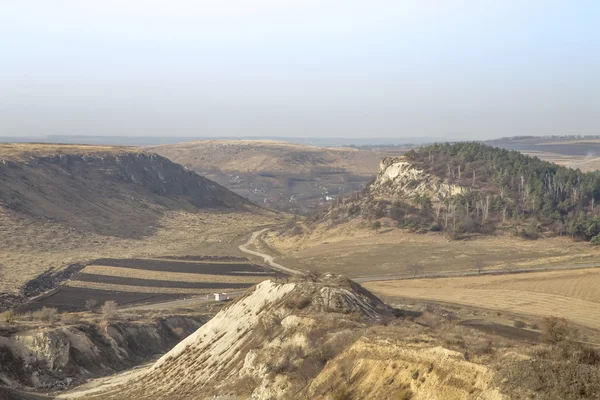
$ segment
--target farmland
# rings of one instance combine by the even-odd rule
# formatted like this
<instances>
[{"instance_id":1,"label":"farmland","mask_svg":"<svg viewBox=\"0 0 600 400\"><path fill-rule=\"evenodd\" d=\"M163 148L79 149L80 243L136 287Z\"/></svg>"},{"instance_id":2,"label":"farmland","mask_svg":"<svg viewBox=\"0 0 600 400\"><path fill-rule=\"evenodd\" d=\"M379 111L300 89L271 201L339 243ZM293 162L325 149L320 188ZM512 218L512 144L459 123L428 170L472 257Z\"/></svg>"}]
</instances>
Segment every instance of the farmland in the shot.
<instances>
[{"instance_id":1,"label":"farmland","mask_svg":"<svg viewBox=\"0 0 600 400\"><path fill-rule=\"evenodd\" d=\"M418 264L423 267L423 274L443 274L447 272L472 271L477 262L482 262L487 269L500 269L507 268L522 269L560 265L571 265L583 263L592 263L598 260L599 250L581 242L573 242L570 238L560 237L546 238L539 240L524 240L507 234L490 237L481 236L461 241L450 241L441 233L415 234L396 228L390 221L382 220L382 228L377 234L366 221L353 220L343 224L319 224L313 231L300 235L280 234L271 231L264 238L264 250L276 256L277 261L288 267L302 270L313 269L345 275L352 278L372 276L395 276L409 274L410 265Z\"/></svg>"},{"instance_id":2,"label":"farmland","mask_svg":"<svg viewBox=\"0 0 600 400\"><path fill-rule=\"evenodd\" d=\"M263 280L275 276L274 272L248 262L239 258L235 261L194 260L154 259L107 259L96 260L75 275L61 287L22 306L19 310L30 310L44 307L54 307L64 311L76 311L84 308L86 301L91 300L101 303L110 300L116 301L119 305L166 301L176 298L211 294L216 291L223 292L245 289Z\"/></svg>"},{"instance_id":3,"label":"farmland","mask_svg":"<svg viewBox=\"0 0 600 400\"><path fill-rule=\"evenodd\" d=\"M379 296L418 299L457 304L506 312L543 317L551 315L568 319L577 324L595 329L600 328L600 294L597 289L600 284L600 270L596 269L570 271L558 271L492 276L384 281L366 283L364 286Z\"/></svg>"}]
</instances>

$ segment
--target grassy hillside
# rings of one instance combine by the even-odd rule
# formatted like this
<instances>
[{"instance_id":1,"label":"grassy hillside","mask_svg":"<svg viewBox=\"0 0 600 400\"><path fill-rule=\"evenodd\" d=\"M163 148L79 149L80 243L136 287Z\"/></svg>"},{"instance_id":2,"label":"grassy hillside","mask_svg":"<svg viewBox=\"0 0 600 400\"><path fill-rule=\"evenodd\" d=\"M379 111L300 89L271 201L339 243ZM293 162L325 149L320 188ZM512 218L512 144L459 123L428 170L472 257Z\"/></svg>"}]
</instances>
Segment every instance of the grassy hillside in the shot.
<instances>
[{"instance_id":1,"label":"grassy hillside","mask_svg":"<svg viewBox=\"0 0 600 400\"><path fill-rule=\"evenodd\" d=\"M155 152L198 172L205 176L254 201L277 209L305 211L327 201L327 198L335 197L361 188L376 175L380 155L374 151L349 148L325 148L268 140L209 140L150 147L149 151Z\"/></svg>"},{"instance_id":2,"label":"grassy hillside","mask_svg":"<svg viewBox=\"0 0 600 400\"><path fill-rule=\"evenodd\" d=\"M215 183L157 155L139 152L128 152L124 149L112 148L107 151L102 147L91 153L92 147L85 147L88 152L80 153L80 148L69 146L61 147L52 146L39 154L28 151L18 155L11 151L9 158L19 157L22 161L3 161L0 165L0 175L2 182L0 190L0 208L42 221L51 221L75 229L106 235L135 238L150 234L164 211L177 210L192 212L203 209L239 209L250 204L246 200Z\"/></svg>"},{"instance_id":3,"label":"grassy hillside","mask_svg":"<svg viewBox=\"0 0 600 400\"><path fill-rule=\"evenodd\" d=\"M275 217L223 187L158 155L120 147L56 145L20 145L0 145L0 306L17 296L35 293L26 283L43 273L45 282L34 282L39 287L51 287L64 268L70 265L84 265L91 260L104 257L146 257L150 255L237 255L236 245L232 242L242 235L247 235L257 226L273 221ZM18 291L26 285L26 293Z\"/></svg>"}]
</instances>

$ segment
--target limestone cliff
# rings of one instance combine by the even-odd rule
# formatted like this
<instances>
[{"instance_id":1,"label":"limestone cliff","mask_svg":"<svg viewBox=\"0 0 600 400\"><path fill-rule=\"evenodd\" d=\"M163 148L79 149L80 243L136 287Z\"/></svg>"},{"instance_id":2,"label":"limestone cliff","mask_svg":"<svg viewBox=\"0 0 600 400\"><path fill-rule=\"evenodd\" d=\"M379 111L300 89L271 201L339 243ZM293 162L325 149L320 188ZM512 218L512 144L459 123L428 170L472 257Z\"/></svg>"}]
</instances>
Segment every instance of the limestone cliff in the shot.
<instances>
[{"instance_id":1,"label":"limestone cliff","mask_svg":"<svg viewBox=\"0 0 600 400\"><path fill-rule=\"evenodd\" d=\"M456 185L450 184L437 177L433 176L414 166L403 157L388 157L381 160L379 171L377 178L369 187L369 192L375 196L413 198L418 195L426 195L433 200L442 200L448 197L466 192L466 188Z\"/></svg>"}]
</instances>

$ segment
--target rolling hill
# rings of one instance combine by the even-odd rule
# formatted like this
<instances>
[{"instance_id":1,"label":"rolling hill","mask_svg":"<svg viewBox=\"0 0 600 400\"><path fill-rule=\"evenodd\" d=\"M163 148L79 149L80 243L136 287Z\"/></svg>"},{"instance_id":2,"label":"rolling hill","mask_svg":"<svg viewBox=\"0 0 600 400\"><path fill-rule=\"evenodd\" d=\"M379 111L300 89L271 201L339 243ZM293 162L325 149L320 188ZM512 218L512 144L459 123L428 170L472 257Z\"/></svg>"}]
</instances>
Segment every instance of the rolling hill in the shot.
<instances>
[{"instance_id":1,"label":"rolling hill","mask_svg":"<svg viewBox=\"0 0 600 400\"><path fill-rule=\"evenodd\" d=\"M105 257L133 257L150 258L162 255L192 255L213 256L238 254L231 242L241 234L247 234L257 225L273 220L275 215L259 208L235 193L159 155L124 147L32 144L0 144L0 289L3 306L48 289L71 276L92 260Z\"/></svg>"},{"instance_id":2,"label":"rolling hill","mask_svg":"<svg viewBox=\"0 0 600 400\"><path fill-rule=\"evenodd\" d=\"M350 148L325 148L271 140L207 140L151 147L146 150L157 153L200 173L253 201L284 210L306 211L334 197L362 188L368 181L373 179L377 171L379 155L373 151Z\"/></svg>"}]
</instances>

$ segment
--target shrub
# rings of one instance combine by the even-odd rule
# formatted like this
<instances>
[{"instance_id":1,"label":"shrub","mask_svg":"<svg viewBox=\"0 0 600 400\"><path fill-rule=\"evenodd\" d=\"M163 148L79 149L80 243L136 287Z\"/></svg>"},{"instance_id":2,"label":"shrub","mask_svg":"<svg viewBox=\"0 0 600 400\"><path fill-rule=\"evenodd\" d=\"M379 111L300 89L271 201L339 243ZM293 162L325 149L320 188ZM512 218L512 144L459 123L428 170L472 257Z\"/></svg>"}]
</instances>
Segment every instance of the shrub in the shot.
<instances>
[{"instance_id":1,"label":"shrub","mask_svg":"<svg viewBox=\"0 0 600 400\"><path fill-rule=\"evenodd\" d=\"M536 240L540 237L539 232L535 229L536 228L530 227L526 229L520 229L518 232L518 236L523 239L530 240Z\"/></svg>"},{"instance_id":2,"label":"shrub","mask_svg":"<svg viewBox=\"0 0 600 400\"><path fill-rule=\"evenodd\" d=\"M542 325L542 331L545 338L552 343L559 343L571 338L576 335L576 331L569 323L566 319L551 316L543 319Z\"/></svg>"},{"instance_id":3,"label":"shrub","mask_svg":"<svg viewBox=\"0 0 600 400\"><path fill-rule=\"evenodd\" d=\"M98 303L97 300L93 299L88 299L85 304L85 309L91 312L95 312Z\"/></svg>"},{"instance_id":4,"label":"shrub","mask_svg":"<svg viewBox=\"0 0 600 400\"><path fill-rule=\"evenodd\" d=\"M59 317L57 308L53 308L43 307L42 309L33 313L33 319L35 320L52 323L57 321Z\"/></svg>"},{"instance_id":5,"label":"shrub","mask_svg":"<svg viewBox=\"0 0 600 400\"><path fill-rule=\"evenodd\" d=\"M301 296L299 297L291 297L287 300L285 304L287 308L292 309L296 309L301 310L307 307L311 304L311 300L309 297L305 296Z\"/></svg>"},{"instance_id":6,"label":"shrub","mask_svg":"<svg viewBox=\"0 0 600 400\"><path fill-rule=\"evenodd\" d=\"M372 225L372 229L376 231L377 233L381 227L381 222L379 221L374 221Z\"/></svg>"},{"instance_id":7,"label":"shrub","mask_svg":"<svg viewBox=\"0 0 600 400\"><path fill-rule=\"evenodd\" d=\"M0 320L7 323L12 324L14 321L15 314L13 310L11 309L10 309L0 314Z\"/></svg>"},{"instance_id":8,"label":"shrub","mask_svg":"<svg viewBox=\"0 0 600 400\"><path fill-rule=\"evenodd\" d=\"M429 228L430 231L433 232L440 232L444 229L443 228L440 224L437 223L433 223Z\"/></svg>"},{"instance_id":9,"label":"shrub","mask_svg":"<svg viewBox=\"0 0 600 400\"><path fill-rule=\"evenodd\" d=\"M590 240L590 244L594 246L600 246L600 234L599 234L595 236Z\"/></svg>"},{"instance_id":10,"label":"shrub","mask_svg":"<svg viewBox=\"0 0 600 400\"><path fill-rule=\"evenodd\" d=\"M109 300L104 303L101 307L101 312L104 316L105 319L111 319L115 317L116 316L117 304L115 301Z\"/></svg>"}]
</instances>

